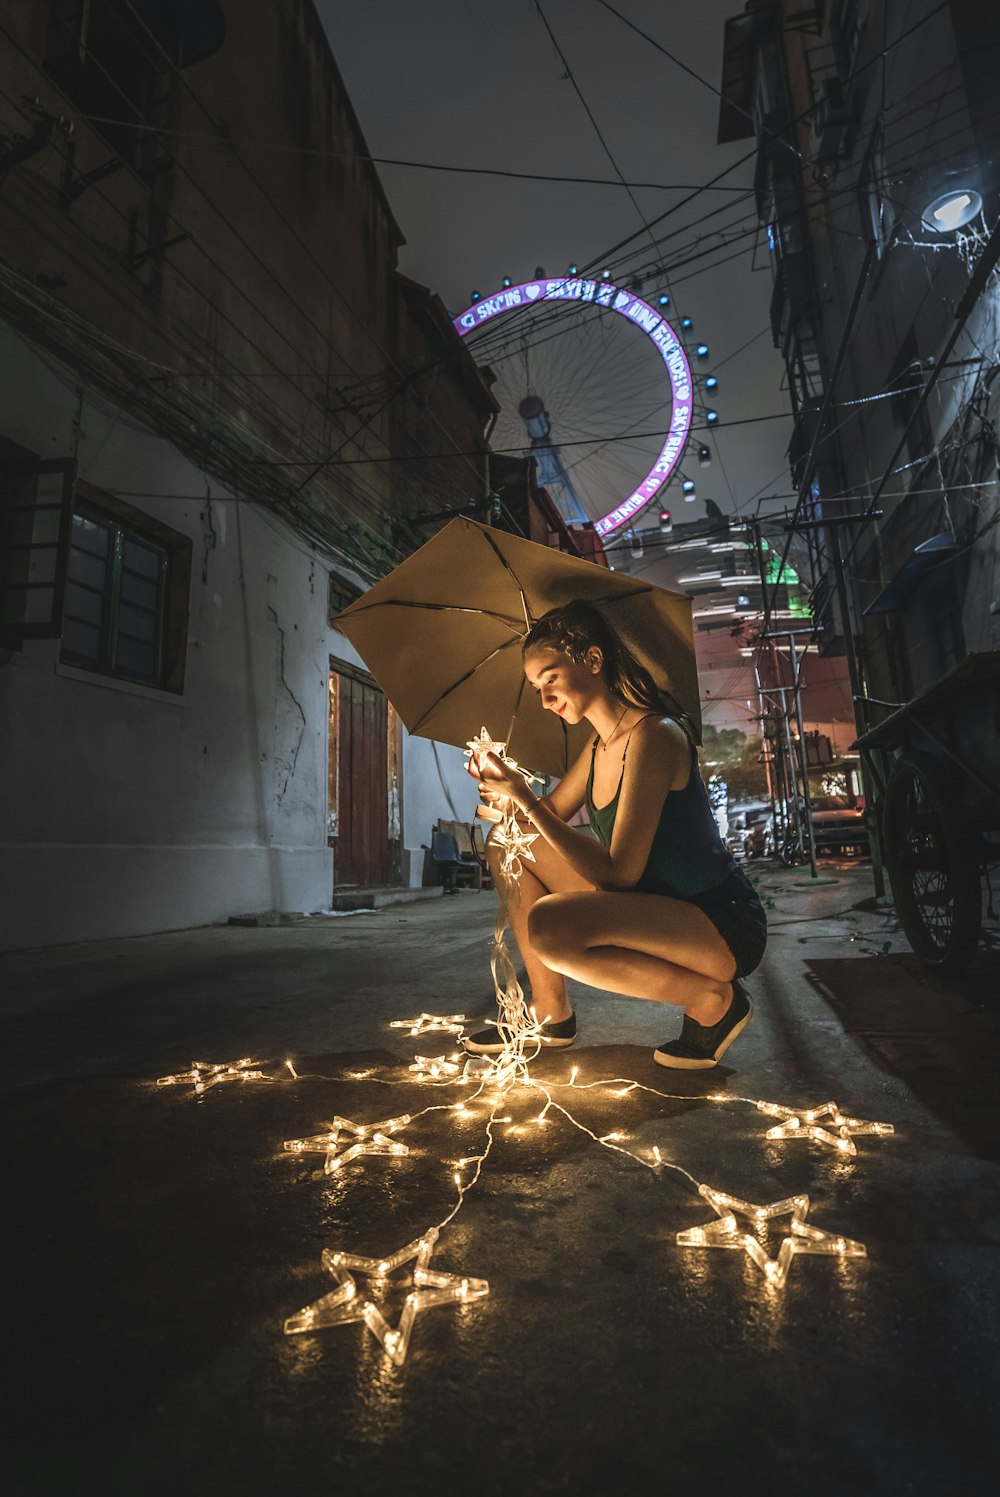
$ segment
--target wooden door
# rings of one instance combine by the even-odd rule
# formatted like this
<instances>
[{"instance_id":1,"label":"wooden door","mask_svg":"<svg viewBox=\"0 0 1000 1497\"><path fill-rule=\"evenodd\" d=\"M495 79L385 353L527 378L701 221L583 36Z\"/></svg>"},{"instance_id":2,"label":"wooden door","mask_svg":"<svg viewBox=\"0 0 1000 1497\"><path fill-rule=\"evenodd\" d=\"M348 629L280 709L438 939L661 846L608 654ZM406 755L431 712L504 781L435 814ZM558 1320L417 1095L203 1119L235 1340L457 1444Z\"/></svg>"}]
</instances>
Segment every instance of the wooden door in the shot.
<instances>
[{"instance_id":1,"label":"wooden door","mask_svg":"<svg viewBox=\"0 0 1000 1497\"><path fill-rule=\"evenodd\" d=\"M335 661L330 664L330 791L329 840L334 849L334 887L352 886L371 887L389 883L392 869L388 816L389 802L388 788L387 699L372 679Z\"/></svg>"}]
</instances>

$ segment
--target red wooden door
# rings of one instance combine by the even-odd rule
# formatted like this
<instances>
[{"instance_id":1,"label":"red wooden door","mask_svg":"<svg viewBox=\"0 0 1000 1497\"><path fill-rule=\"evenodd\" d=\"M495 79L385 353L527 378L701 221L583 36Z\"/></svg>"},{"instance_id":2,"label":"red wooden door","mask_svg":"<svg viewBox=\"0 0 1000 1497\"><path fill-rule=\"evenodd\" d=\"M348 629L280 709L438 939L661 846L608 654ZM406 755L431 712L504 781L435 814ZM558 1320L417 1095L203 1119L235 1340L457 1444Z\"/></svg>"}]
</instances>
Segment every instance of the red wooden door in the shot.
<instances>
[{"instance_id":1,"label":"red wooden door","mask_svg":"<svg viewBox=\"0 0 1000 1497\"><path fill-rule=\"evenodd\" d=\"M367 887L388 884L391 870L388 818L388 790L387 699L374 683L342 668L331 668L330 780L331 788L330 840L334 848L334 887L349 885Z\"/></svg>"}]
</instances>

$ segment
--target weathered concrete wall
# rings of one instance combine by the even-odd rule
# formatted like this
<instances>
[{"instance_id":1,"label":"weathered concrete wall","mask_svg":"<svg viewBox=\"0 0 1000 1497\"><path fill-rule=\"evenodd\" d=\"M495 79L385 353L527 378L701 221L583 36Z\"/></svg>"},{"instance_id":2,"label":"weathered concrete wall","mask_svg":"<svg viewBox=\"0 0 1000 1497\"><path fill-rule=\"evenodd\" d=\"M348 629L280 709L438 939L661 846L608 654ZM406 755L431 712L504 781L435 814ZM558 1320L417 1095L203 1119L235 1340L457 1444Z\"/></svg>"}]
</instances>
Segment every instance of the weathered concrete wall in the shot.
<instances>
[{"instance_id":1,"label":"weathered concrete wall","mask_svg":"<svg viewBox=\"0 0 1000 1497\"><path fill-rule=\"evenodd\" d=\"M0 713L4 750L2 861L5 895L0 940L5 947L145 932L213 922L247 910L312 909L328 903L333 871L325 836L327 663L333 636L326 623L326 573L304 543L279 520L212 487L170 444L134 426L126 413L74 390L72 383L4 328L0 333L5 436L36 452L72 449L74 423L79 415L79 477L190 537L194 547L184 692L176 695L61 665L58 641L30 641L0 670Z\"/></svg>"}]
</instances>

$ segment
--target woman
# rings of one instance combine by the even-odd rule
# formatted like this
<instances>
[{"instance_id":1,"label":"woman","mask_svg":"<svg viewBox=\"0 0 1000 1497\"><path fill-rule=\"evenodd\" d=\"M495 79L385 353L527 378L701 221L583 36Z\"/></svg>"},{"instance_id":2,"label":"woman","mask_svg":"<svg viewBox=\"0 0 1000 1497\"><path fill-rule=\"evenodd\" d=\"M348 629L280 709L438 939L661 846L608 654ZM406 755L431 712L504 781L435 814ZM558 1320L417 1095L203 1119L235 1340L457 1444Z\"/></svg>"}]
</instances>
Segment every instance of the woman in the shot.
<instances>
[{"instance_id":1,"label":"woman","mask_svg":"<svg viewBox=\"0 0 1000 1497\"><path fill-rule=\"evenodd\" d=\"M512 798L520 818L539 834L531 848L535 861L524 863L509 913L531 987L531 1004L548 1047L569 1047L576 1037L576 1020L566 998L565 977L613 992L683 1007L681 1035L654 1050L654 1060L668 1068L713 1068L753 1017L740 980L759 964L766 944L766 918L755 891L723 845L697 765L696 751L682 714L620 642L597 610L579 601L550 611L529 632L523 644L523 672L544 706L571 725L587 719L595 738L549 795L539 798L493 755L480 773L470 764L487 806ZM495 1025L465 1040L472 1053L498 1054L504 1043ZM567 824L586 805L596 838Z\"/></svg>"}]
</instances>

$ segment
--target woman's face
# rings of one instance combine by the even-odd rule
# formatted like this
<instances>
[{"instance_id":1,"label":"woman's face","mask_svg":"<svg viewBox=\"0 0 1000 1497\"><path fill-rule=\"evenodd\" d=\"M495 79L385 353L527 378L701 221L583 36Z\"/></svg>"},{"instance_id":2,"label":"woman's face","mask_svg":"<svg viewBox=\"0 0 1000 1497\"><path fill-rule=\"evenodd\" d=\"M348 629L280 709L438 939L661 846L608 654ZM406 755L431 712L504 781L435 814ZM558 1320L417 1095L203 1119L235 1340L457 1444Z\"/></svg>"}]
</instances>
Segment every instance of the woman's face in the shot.
<instances>
[{"instance_id":1,"label":"woman's face","mask_svg":"<svg viewBox=\"0 0 1000 1497\"><path fill-rule=\"evenodd\" d=\"M562 650L551 646L534 646L524 656L524 673L528 682L539 694L543 708L553 712L569 724L577 724L586 714L587 708L600 693L602 656L594 646L582 663L578 663Z\"/></svg>"}]
</instances>

